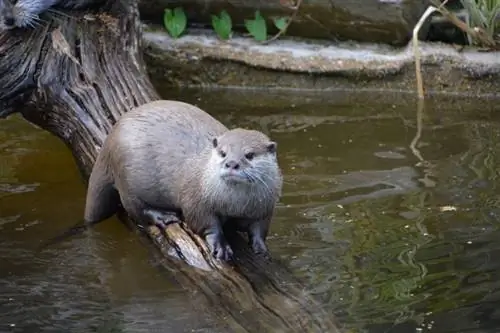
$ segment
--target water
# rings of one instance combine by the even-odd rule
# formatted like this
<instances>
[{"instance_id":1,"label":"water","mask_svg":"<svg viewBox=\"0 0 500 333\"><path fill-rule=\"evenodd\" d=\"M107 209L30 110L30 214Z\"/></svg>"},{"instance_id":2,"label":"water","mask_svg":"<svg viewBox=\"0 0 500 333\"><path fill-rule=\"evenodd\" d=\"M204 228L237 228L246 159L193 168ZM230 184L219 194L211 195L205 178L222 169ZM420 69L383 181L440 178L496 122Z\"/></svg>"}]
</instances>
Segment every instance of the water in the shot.
<instances>
[{"instance_id":1,"label":"water","mask_svg":"<svg viewBox=\"0 0 500 333\"><path fill-rule=\"evenodd\" d=\"M498 101L460 99L456 97L434 99L426 106L421 137L413 152L410 145L417 131L417 109L415 100L404 94L345 93L331 92L321 94L290 92L166 90L164 97L196 103L230 126L247 126L268 132L278 143L280 161L285 177L284 195L272 227L268 244L274 256L280 257L311 289L345 328L355 332L384 333L429 332L457 333L461 332L490 333L500 330L500 255L498 159L500 155L500 125L495 112L500 110ZM205 309L196 309L197 295L180 287L171 276L154 265L151 255L136 235L114 219L98 225L90 234L74 237L42 253L35 251L38 244L77 222L83 213L85 188L69 151L59 140L32 126L18 116L0 122L0 332L225 332L222 323Z\"/></svg>"}]
</instances>

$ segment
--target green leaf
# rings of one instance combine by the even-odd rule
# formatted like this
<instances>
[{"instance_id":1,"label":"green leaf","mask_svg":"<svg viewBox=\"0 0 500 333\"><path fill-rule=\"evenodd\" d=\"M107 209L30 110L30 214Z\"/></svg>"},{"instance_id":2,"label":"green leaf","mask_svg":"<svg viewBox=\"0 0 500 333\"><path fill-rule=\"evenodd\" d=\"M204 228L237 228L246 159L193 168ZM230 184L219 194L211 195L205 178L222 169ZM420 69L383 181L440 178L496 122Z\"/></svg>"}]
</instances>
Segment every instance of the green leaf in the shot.
<instances>
[{"instance_id":1,"label":"green leaf","mask_svg":"<svg viewBox=\"0 0 500 333\"><path fill-rule=\"evenodd\" d=\"M275 27L281 31L285 29L286 29L287 25L287 19L284 17L273 18L274 25L277 26Z\"/></svg>"},{"instance_id":2,"label":"green leaf","mask_svg":"<svg viewBox=\"0 0 500 333\"><path fill-rule=\"evenodd\" d=\"M220 17L216 16L217 15L212 15L212 25L215 31L219 37L221 39L226 40L230 38L232 30L232 22L231 18L228 13L224 10L220 12Z\"/></svg>"},{"instance_id":3,"label":"green leaf","mask_svg":"<svg viewBox=\"0 0 500 333\"><path fill-rule=\"evenodd\" d=\"M255 18L252 20L245 19L244 23L246 28L250 34L251 35L258 41L265 41L267 38L267 28L265 19L261 16L260 12L257 10L255 13Z\"/></svg>"},{"instance_id":4,"label":"green leaf","mask_svg":"<svg viewBox=\"0 0 500 333\"><path fill-rule=\"evenodd\" d=\"M184 31L187 25L187 19L185 13L181 7L177 7L173 10L169 9L165 9L164 16L164 24L169 34L174 38L178 38Z\"/></svg>"}]
</instances>

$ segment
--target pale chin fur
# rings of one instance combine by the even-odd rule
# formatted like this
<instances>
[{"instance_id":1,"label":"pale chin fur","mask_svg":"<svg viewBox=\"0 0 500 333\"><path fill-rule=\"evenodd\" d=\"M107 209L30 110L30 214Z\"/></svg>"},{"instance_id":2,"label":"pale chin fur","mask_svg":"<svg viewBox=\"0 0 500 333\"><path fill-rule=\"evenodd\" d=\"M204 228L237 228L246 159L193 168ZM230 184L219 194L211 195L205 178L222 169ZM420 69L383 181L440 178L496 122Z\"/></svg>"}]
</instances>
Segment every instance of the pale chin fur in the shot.
<instances>
[{"instance_id":1,"label":"pale chin fur","mask_svg":"<svg viewBox=\"0 0 500 333\"><path fill-rule=\"evenodd\" d=\"M222 209L228 214L239 214L247 209L251 209L254 214L256 209L247 207L259 207L267 205L280 195L281 191L281 176L278 169L275 158L269 154L256 157L252 160L252 170L249 170L251 179L239 182L222 180L221 173L224 159L214 150L211 153L207 163L203 165L202 190L201 197L208 198L217 209ZM267 202L262 202L263 198L267 198Z\"/></svg>"},{"instance_id":2,"label":"pale chin fur","mask_svg":"<svg viewBox=\"0 0 500 333\"><path fill-rule=\"evenodd\" d=\"M232 184L249 184L251 183L247 177L239 171L231 171L223 168L223 163L220 163L219 168L219 176L222 180Z\"/></svg>"}]
</instances>

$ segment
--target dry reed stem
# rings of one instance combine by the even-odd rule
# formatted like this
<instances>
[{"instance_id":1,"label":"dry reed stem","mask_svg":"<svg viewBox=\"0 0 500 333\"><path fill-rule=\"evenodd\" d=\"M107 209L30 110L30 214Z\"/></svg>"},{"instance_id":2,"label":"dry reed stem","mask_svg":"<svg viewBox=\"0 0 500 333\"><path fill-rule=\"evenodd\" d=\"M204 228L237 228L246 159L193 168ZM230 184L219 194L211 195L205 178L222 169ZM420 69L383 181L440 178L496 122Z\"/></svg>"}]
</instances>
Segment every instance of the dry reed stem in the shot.
<instances>
[{"instance_id":1,"label":"dry reed stem","mask_svg":"<svg viewBox=\"0 0 500 333\"><path fill-rule=\"evenodd\" d=\"M421 17L418 22L415 26L413 30L412 42L413 44L413 49L415 60L416 75L417 85L417 90L419 99L424 99L425 96L424 93L423 81L421 72L420 55L419 47L418 42L418 34L422 26L427 19L433 12L438 11L437 7L429 6Z\"/></svg>"}]
</instances>

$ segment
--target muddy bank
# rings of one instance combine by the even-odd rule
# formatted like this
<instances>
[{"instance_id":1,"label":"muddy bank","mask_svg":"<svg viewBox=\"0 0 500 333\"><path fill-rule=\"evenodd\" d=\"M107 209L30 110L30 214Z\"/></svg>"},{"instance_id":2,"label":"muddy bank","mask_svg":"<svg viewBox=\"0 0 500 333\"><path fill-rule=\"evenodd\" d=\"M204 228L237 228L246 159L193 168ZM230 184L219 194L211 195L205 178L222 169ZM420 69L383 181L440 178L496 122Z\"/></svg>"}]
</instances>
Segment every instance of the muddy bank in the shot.
<instances>
[{"instance_id":1,"label":"muddy bank","mask_svg":"<svg viewBox=\"0 0 500 333\"><path fill-rule=\"evenodd\" d=\"M150 75L155 79L176 86L242 86L246 87L318 89L363 89L416 91L414 57L411 44L402 48L373 44L362 44L354 42L333 43L325 41L315 41L293 38L284 38L273 42L268 45L259 45L250 38L235 35L230 41L219 41L212 32L203 30L190 30L188 34L176 40L169 37L166 33L146 28L144 33L145 45L145 56L148 63ZM483 52L470 48L459 50L450 45L438 43L426 43L420 42L423 78L427 93L442 92L478 95L496 95L500 90L500 52Z\"/></svg>"}]
</instances>

